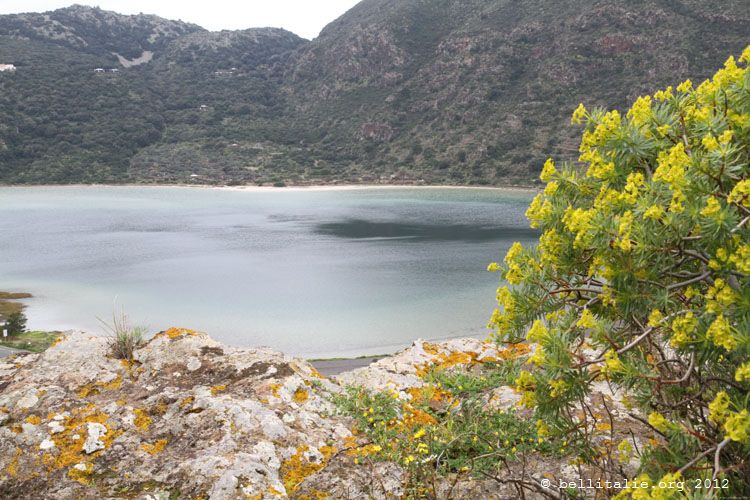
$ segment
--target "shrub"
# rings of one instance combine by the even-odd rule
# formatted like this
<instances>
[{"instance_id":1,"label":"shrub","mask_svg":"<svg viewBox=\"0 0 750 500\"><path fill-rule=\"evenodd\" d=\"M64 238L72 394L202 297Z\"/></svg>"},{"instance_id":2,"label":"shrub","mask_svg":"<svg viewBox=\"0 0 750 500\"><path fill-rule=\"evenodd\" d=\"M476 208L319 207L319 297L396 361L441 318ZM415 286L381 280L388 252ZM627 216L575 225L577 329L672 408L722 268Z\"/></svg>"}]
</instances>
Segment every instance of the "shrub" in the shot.
<instances>
[{"instance_id":1,"label":"shrub","mask_svg":"<svg viewBox=\"0 0 750 500\"><path fill-rule=\"evenodd\" d=\"M25 315L21 312L14 312L9 314L4 327L8 330L8 335L16 335L26 332L26 327L27 319Z\"/></svg>"},{"instance_id":2,"label":"shrub","mask_svg":"<svg viewBox=\"0 0 750 500\"><path fill-rule=\"evenodd\" d=\"M498 341L512 343L527 341L539 344L534 370L519 378L518 389L524 393L524 402L556 433L587 441L586 415L574 417L595 381L605 380L623 388L648 415L648 422L663 439L652 442L640 460L645 481L677 477L708 480L701 491L695 482L686 483L698 493L706 493L705 485L722 495L750 495L750 190L750 46L737 63L731 56L715 76L696 87L689 81L637 99L625 117L614 111L576 109L571 121L584 126L578 163L558 166L548 159L540 175L547 188L533 200L527 214L532 226L543 232L534 249L515 243L501 265L491 264L511 286L498 289L498 307L491 320Z\"/></svg>"},{"instance_id":3,"label":"shrub","mask_svg":"<svg viewBox=\"0 0 750 500\"><path fill-rule=\"evenodd\" d=\"M113 311L112 323L108 323L100 319L99 320L109 337L108 341L111 355L116 359L133 360L134 351L138 348L143 345L147 329L139 326L134 327L130 325L129 319L122 309L119 314Z\"/></svg>"}]
</instances>

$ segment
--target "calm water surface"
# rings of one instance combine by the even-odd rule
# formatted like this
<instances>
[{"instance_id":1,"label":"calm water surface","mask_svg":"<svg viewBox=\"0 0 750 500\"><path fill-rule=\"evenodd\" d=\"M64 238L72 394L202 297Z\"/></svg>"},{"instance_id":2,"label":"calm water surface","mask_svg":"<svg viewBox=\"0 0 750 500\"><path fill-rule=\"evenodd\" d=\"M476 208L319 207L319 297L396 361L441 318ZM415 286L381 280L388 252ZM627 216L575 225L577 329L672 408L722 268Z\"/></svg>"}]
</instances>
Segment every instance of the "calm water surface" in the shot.
<instances>
[{"instance_id":1,"label":"calm water surface","mask_svg":"<svg viewBox=\"0 0 750 500\"><path fill-rule=\"evenodd\" d=\"M296 355L312 357L342 356L393 352L417 338L438 339L467 335L485 336L498 276L484 271L489 262L500 259L513 242L535 240L523 215L532 195L527 192L471 189L363 189L332 191L277 190L260 192L181 188L95 187L56 187L52 188L0 188L0 290L29 291L36 297L28 302L29 327L43 329L83 328L100 334L98 318L111 316L114 302L124 307L134 322L158 331L174 325L204 330L220 341L237 346L269 346Z\"/></svg>"}]
</instances>

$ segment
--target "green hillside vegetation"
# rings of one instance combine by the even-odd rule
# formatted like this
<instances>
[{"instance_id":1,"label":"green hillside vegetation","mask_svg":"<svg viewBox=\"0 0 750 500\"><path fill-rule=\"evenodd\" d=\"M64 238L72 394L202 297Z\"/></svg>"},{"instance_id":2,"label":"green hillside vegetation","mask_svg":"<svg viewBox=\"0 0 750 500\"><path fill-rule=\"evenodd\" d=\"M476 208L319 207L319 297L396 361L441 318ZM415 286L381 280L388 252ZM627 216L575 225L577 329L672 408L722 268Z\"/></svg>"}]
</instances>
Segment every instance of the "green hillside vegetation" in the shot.
<instances>
[{"instance_id":1,"label":"green hillside vegetation","mask_svg":"<svg viewBox=\"0 0 750 500\"><path fill-rule=\"evenodd\" d=\"M727 48L738 51L749 41L750 21L744 1L732 0L715 5L695 0L644 0L629 2L570 0L562 2L491 0L365 0L327 27L317 39L309 42L278 28L211 33L193 25L147 16L125 16L80 6L47 13L0 16L0 63L16 64L18 71L0 73L0 183L142 182L253 183L408 182L503 185L532 183L545 156L575 157L575 129L561 125L569 111L583 99L620 108L641 93L689 76L697 81L709 76ZM146 55L142 65L128 63ZM119 71L95 74L95 68Z\"/></svg>"}]
</instances>

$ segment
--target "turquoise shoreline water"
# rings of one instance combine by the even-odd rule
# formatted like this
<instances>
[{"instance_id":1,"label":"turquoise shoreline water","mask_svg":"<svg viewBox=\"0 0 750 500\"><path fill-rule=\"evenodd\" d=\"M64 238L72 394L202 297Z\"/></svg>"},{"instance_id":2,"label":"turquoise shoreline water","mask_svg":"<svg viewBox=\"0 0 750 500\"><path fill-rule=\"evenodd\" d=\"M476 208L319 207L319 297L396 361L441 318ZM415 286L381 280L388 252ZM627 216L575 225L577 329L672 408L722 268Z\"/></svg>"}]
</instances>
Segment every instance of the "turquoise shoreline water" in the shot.
<instances>
[{"instance_id":1,"label":"turquoise shoreline water","mask_svg":"<svg viewBox=\"0 0 750 500\"><path fill-rule=\"evenodd\" d=\"M23 290L36 295L28 304L29 327L43 329L82 328L99 334L102 330L97 319L110 317L115 303L125 308L134 323L147 325L154 332L176 325L203 330L219 341L238 346L266 346L299 356L326 357L377 354L398 350L417 338L440 339L462 336L485 336L498 276L485 272L487 263L499 259L514 241L534 241L523 214L533 194L524 191L440 188L381 188L342 190L231 190L167 187L72 187L0 188L0 290Z\"/></svg>"}]
</instances>

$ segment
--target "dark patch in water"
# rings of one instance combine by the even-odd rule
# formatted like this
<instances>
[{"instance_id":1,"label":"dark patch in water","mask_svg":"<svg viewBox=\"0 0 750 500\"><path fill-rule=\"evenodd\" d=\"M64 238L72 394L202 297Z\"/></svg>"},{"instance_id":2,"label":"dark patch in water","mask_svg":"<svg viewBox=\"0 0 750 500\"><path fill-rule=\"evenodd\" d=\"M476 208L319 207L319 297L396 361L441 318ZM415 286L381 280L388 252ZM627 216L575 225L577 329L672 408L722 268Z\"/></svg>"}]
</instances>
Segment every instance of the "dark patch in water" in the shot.
<instances>
[{"instance_id":1,"label":"dark patch in water","mask_svg":"<svg viewBox=\"0 0 750 500\"><path fill-rule=\"evenodd\" d=\"M396 238L408 239L412 241L489 241L507 238L520 239L532 239L538 237L539 233L532 229L517 227L485 226L481 225L453 224L429 225L425 224L412 224L392 222L376 222L357 219L348 219L344 221L320 224L316 226L316 233L347 239Z\"/></svg>"}]
</instances>

